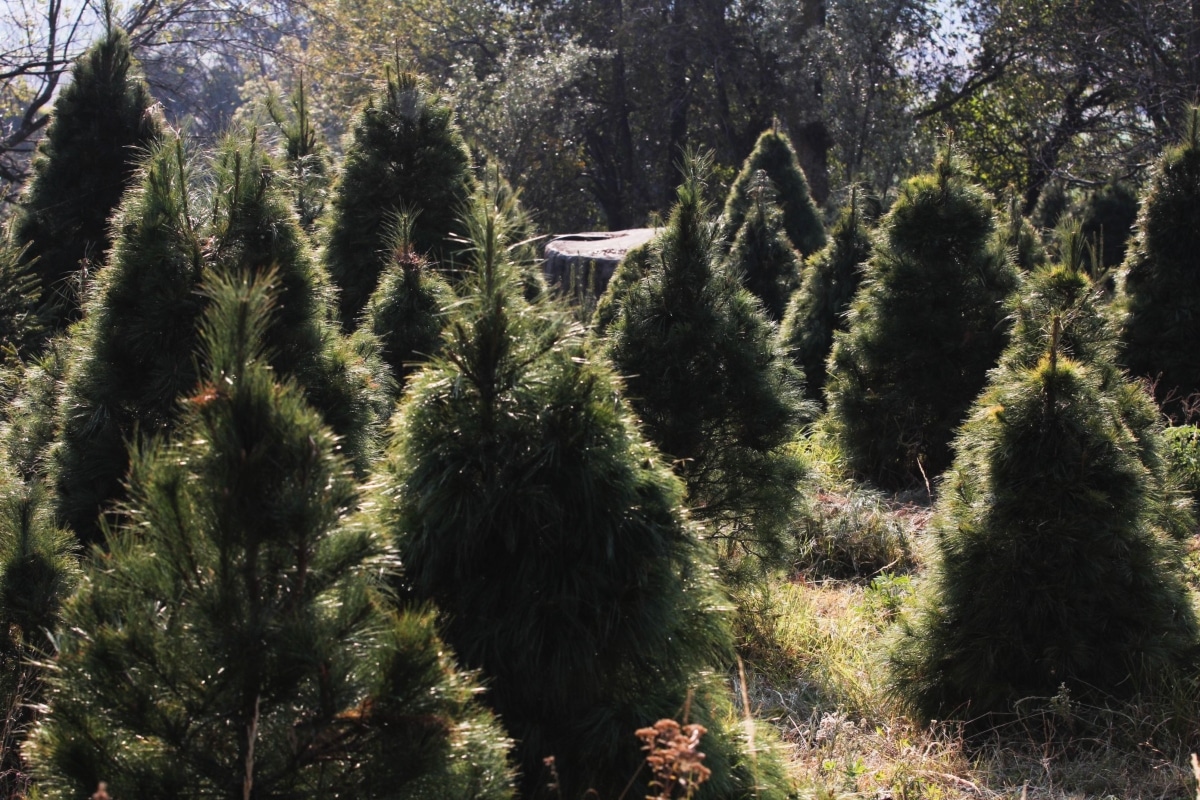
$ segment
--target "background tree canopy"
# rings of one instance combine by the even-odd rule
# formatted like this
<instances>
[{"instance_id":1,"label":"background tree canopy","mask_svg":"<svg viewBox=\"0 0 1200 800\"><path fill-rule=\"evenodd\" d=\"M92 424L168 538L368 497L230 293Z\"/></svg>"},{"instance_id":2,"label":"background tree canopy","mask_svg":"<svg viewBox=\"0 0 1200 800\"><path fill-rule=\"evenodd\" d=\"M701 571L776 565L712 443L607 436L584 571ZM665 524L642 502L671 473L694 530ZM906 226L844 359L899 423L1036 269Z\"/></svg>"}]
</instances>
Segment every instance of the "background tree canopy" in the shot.
<instances>
[{"instance_id":1,"label":"background tree canopy","mask_svg":"<svg viewBox=\"0 0 1200 800\"><path fill-rule=\"evenodd\" d=\"M546 229L628 228L669 207L678 179L674 164L687 144L714 150L719 177L728 182L762 130L776 123L790 134L818 205L837 206L852 182L883 194L931 163L933 137L951 129L971 165L972 177L994 192L1013 186L1027 215L1052 180L1094 188L1115 177L1139 182L1155 153L1179 136L1182 110L1200 77L1199 9L1190 0L1114 3L1107 0L746 0L520 0L417 0L400 4L377 0L244 0L230 4L203 0L116 2L113 11L173 125L187 121L194 133L216 134L238 115L251 115L273 80L311 84L314 114L335 149L352 110L366 98L379 65L396 60L428 77L432 88L450 96L468 142L515 179ZM30 155L70 63L98 33L103 10L90 3L73 12L57 0L20 0L0 11L0 178L10 200L25 179Z\"/></svg>"}]
</instances>

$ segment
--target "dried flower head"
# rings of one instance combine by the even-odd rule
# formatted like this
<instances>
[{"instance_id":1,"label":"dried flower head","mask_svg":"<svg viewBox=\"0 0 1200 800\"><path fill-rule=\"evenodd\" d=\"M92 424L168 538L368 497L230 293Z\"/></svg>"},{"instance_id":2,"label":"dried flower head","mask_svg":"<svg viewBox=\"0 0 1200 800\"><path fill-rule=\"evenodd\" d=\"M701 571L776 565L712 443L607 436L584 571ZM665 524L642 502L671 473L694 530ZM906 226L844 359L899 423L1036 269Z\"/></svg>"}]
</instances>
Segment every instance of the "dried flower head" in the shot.
<instances>
[{"instance_id":1,"label":"dried flower head","mask_svg":"<svg viewBox=\"0 0 1200 800\"><path fill-rule=\"evenodd\" d=\"M701 724L682 725L671 719L664 719L657 722L654 726L638 730L636 734L643 742L643 749L647 752L646 761L654 777L650 783L651 787L657 789L657 794L647 795L647 800L670 800L676 787L681 788L680 798L691 798L695 792L711 775L711 770L702 764L706 755L699 750L700 741L706 730Z\"/></svg>"}]
</instances>

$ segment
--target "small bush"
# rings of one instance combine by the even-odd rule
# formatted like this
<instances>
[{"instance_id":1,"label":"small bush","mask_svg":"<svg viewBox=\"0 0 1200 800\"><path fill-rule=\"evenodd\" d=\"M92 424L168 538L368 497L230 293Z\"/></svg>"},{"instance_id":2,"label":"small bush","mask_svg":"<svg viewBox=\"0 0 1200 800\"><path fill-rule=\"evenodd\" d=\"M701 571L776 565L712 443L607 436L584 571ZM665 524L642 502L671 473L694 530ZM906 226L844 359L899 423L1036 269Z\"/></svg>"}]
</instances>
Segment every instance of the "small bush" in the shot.
<instances>
[{"instance_id":1,"label":"small bush","mask_svg":"<svg viewBox=\"0 0 1200 800\"><path fill-rule=\"evenodd\" d=\"M1198 509L1200 509L1200 427L1192 426L1179 426L1165 429L1164 436L1166 444L1166 455L1169 471L1183 489L1189 493Z\"/></svg>"}]
</instances>

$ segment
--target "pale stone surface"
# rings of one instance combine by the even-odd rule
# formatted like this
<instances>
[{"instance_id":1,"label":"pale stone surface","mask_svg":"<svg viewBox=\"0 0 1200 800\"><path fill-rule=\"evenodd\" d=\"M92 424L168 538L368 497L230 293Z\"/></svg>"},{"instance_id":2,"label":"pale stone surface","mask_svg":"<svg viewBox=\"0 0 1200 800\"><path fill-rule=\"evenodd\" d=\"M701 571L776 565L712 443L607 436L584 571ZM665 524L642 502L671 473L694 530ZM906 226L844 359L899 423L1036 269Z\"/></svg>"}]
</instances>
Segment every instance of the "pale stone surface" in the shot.
<instances>
[{"instance_id":1,"label":"pale stone surface","mask_svg":"<svg viewBox=\"0 0 1200 800\"><path fill-rule=\"evenodd\" d=\"M603 292L615 269L628 251L651 240L660 229L652 228L641 228L614 232L592 232L562 235L554 238L545 247L544 272L548 282L557 288L576 294L586 291L596 297Z\"/></svg>"}]
</instances>

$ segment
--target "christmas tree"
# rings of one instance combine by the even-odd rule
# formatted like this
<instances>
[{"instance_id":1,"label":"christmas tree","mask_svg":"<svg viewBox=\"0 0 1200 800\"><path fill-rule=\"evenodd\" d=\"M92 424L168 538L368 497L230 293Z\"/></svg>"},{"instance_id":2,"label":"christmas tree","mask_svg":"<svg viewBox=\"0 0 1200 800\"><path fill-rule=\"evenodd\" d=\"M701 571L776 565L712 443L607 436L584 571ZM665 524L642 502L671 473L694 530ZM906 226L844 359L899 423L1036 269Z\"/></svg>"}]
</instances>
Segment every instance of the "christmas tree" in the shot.
<instances>
[{"instance_id":1,"label":"christmas tree","mask_svg":"<svg viewBox=\"0 0 1200 800\"><path fill-rule=\"evenodd\" d=\"M992 205L981 189L969 183L949 152L942 152L932 173L910 179L884 220L860 290L851 305L848 331L835 334L827 387L830 426L842 444L852 470L883 488L902 488L931 480L951 462L950 442L1005 343L1004 300L1017 283L1015 271L996 236Z\"/></svg>"},{"instance_id":2,"label":"christmas tree","mask_svg":"<svg viewBox=\"0 0 1200 800\"><path fill-rule=\"evenodd\" d=\"M358 498L350 466L338 453L337 439L291 380L280 383L261 347L274 324L269 296L279 288L241 273L212 279L202 338L204 379L186 401L176 437L142 446L133 454L128 524L108 535L108 552L87 568L80 591L66 606L44 714L28 749L44 797L87 796L103 780L114 797L147 799L179 796L498 798L510 797L505 738L473 699L474 686L454 670L429 613L398 610L389 603L386 583L399 566L382 533L347 519Z\"/></svg>"},{"instance_id":3,"label":"christmas tree","mask_svg":"<svg viewBox=\"0 0 1200 800\"><path fill-rule=\"evenodd\" d=\"M334 194L332 215L324 259L328 270L340 292L340 318L345 329L353 328L387 264L389 257L389 221L402 212L412 217L411 246L437 264L448 258L454 249L449 237L463 233L457 216L472 193L471 158L447 104L429 92L412 73L389 73L383 86L355 119L340 182Z\"/></svg>"},{"instance_id":4,"label":"christmas tree","mask_svg":"<svg viewBox=\"0 0 1200 800\"><path fill-rule=\"evenodd\" d=\"M608 352L619 373L625 376L627 393L649 439L674 461L687 486L688 504L697 518L714 522L714 534L743 549L771 558L780 544L779 537L794 504L802 467L787 449L802 419L798 376L776 348L776 330L761 312L759 302L720 263L717 230L702 196L703 164L693 163L664 233L649 246L650 275L630 287L609 334Z\"/></svg>"},{"instance_id":5,"label":"christmas tree","mask_svg":"<svg viewBox=\"0 0 1200 800\"><path fill-rule=\"evenodd\" d=\"M617 797L638 770L641 755L632 732L665 717L690 716L710 729L701 746L713 774L702 797L779 798L787 791L777 758L770 751L749 752L730 726L727 690L704 672L728 662L731 639L701 547L680 508L681 487L656 452L642 440L611 372L587 348L563 311L524 299L519 277L505 255L504 214L494 207L477 207L471 221L475 274L462 287L466 298L452 320L442 355L417 374L395 418L393 437L373 499L384 526L395 533L406 570L402 589L415 599L435 602L445 615L445 635L468 667L480 669L489 687L486 697L517 741L525 797Z\"/></svg>"},{"instance_id":6,"label":"christmas tree","mask_svg":"<svg viewBox=\"0 0 1200 800\"><path fill-rule=\"evenodd\" d=\"M791 143L785 133L772 129L762 133L731 187L724 214L725 219L724 240L732 243L755 203L754 193L760 171L765 172L776 193L776 200L783 213L784 229L793 247L805 257L821 249L825 244L825 235L820 216L809 193L808 184Z\"/></svg>"},{"instance_id":7,"label":"christmas tree","mask_svg":"<svg viewBox=\"0 0 1200 800\"><path fill-rule=\"evenodd\" d=\"M147 87L137 74L127 35L109 21L104 35L81 57L55 103L51 121L33 162L32 177L13 219L12 237L42 284L42 315L49 330L59 329L78 317L85 282L104 264L111 245L109 219L135 176L139 160L163 132Z\"/></svg>"}]
</instances>

